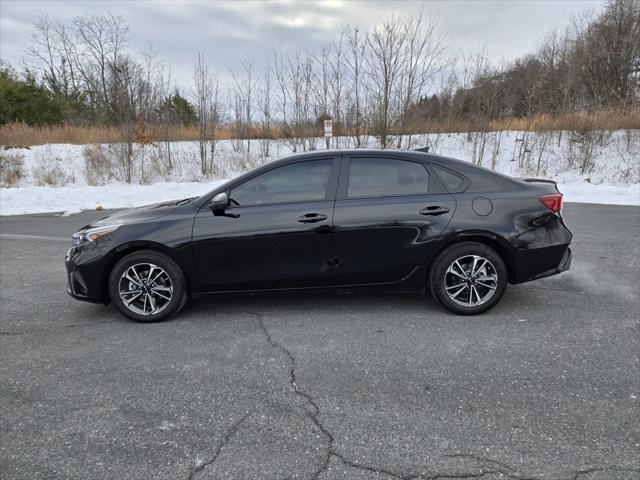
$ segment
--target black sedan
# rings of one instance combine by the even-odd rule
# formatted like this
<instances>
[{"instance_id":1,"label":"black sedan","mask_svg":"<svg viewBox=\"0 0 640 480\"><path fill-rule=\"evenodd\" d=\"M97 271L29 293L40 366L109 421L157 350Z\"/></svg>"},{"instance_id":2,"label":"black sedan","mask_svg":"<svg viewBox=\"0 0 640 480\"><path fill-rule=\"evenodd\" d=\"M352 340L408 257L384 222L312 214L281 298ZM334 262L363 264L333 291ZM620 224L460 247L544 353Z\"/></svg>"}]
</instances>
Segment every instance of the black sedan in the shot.
<instances>
[{"instance_id":1,"label":"black sedan","mask_svg":"<svg viewBox=\"0 0 640 480\"><path fill-rule=\"evenodd\" d=\"M345 150L314 152L292 156L269 163L235 179L202 196L118 212L75 232L66 260L70 296L80 300L103 303L113 302L122 313L134 320L144 322L164 320L179 312L192 296L212 293L367 287L423 291L429 289L437 301L457 314L477 314L489 310L499 301L509 283L520 283L563 272L570 267L572 234L561 217L562 195L552 181L531 179L519 180L457 160L415 151Z\"/></svg>"}]
</instances>

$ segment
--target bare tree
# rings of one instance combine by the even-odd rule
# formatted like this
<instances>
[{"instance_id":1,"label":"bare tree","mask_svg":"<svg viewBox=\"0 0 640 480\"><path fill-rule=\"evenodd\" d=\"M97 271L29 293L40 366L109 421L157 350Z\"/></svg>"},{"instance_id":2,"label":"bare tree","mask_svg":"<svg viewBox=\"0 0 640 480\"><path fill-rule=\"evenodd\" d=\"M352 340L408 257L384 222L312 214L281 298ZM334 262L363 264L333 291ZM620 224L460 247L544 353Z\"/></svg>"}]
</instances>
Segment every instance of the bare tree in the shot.
<instances>
[{"instance_id":1,"label":"bare tree","mask_svg":"<svg viewBox=\"0 0 640 480\"><path fill-rule=\"evenodd\" d=\"M239 138L246 138L246 154L250 156L251 138L253 119L253 98L256 81L254 71L253 61L248 56L240 61L239 70L230 72L233 82L233 90L234 104L236 111L236 131Z\"/></svg>"},{"instance_id":2,"label":"bare tree","mask_svg":"<svg viewBox=\"0 0 640 480\"><path fill-rule=\"evenodd\" d=\"M315 103L314 109L315 119L320 122L331 118L329 113L330 91L330 85L331 81L330 76L330 58L331 52L329 47L325 47L314 57L316 70L314 73L314 80L312 86L312 90L314 95ZM330 148L330 138L326 136L325 140L327 149Z\"/></svg>"},{"instance_id":3,"label":"bare tree","mask_svg":"<svg viewBox=\"0 0 640 480\"><path fill-rule=\"evenodd\" d=\"M86 15L77 17L73 19L75 43L76 47L73 55L76 68L81 74L97 108L101 109L105 108L111 118L117 117L121 114L115 110L120 103L119 98L122 92L110 90L109 84L120 86L124 84L118 78L119 70L115 67L120 64L124 49L127 43L128 28L121 16L108 15ZM110 75L114 75L115 79L109 79Z\"/></svg>"},{"instance_id":4,"label":"bare tree","mask_svg":"<svg viewBox=\"0 0 640 480\"><path fill-rule=\"evenodd\" d=\"M363 132L363 116L361 95L361 91L363 83L363 64L365 55L366 43L364 36L357 27L346 29L347 42L349 47L349 55L346 62L349 67L350 80L352 88L353 122L354 135L357 147L361 147L362 143L361 136Z\"/></svg>"},{"instance_id":5,"label":"bare tree","mask_svg":"<svg viewBox=\"0 0 640 480\"><path fill-rule=\"evenodd\" d=\"M313 61L310 55L304 55L299 52L286 54L282 52L275 52L274 72L279 91L280 112L282 116L282 125L285 130L284 139L289 142L292 150L296 152L300 149L307 151L309 140L306 135L312 103L313 89Z\"/></svg>"},{"instance_id":6,"label":"bare tree","mask_svg":"<svg viewBox=\"0 0 640 480\"><path fill-rule=\"evenodd\" d=\"M31 41L26 51L29 64L41 69L42 80L48 89L56 94L60 94L68 98L77 99L84 87L80 82L76 68L78 61L78 47L75 43L73 34L65 24L52 20L48 15L44 14L37 17L31 37Z\"/></svg>"},{"instance_id":7,"label":"bare tree","mask_svg":"<svg viewBox=\"0 0 640 480\"><path fill-rule=\"evenodd\" d=\"M610 0L604 13L597 20L591 12L581 16L573 22L576 33L575 46L575 60L580 66L580 79L587 92L592 103L596 106L616 104L622 106L629 105L634 97L634 89L638 87L638 74L640 70L640 2L636 0Z\"/></svg>"},{"instance_id":8,"label":"bare tree","mask_svg":"<svg viewBox=\"0 0 640 480\"><path fill-rule=\"evenodd\" d=\"M211 176L216 174L215 165L215 155L217 146L220 140L223 121L223 115L224 107L220 95L220 84L216 77L214 77L212 95L210 99L210 103L209 110L210 114L209 125L209 157L208 172Z\"/></svg>"},{"instance_id":9,"label":"bare tree","mask_svg":"<svg viewBox=\"0 0 640 480\"><path fill-rule=\"evenodd\" d=\"M343 96L344 79L343 66L345 61L344 42L344 31L339 35L337 40L333 42L330 60L331 74L331 88L333 119L333 127L337 134L334 136L335 148L340 148L340 137L342 132L343 116L343 105L344 101Z\"/></svg>"},{"instance_id":10,"label":"bare tree","mask_svg":"<svg viewBox=\"0 0 640 480\"><path fill-rule=\"evenodd\" d=\"M134 174L134 143L136 139L135 123L136 119L136 103L138 99L139 87L144 74L141 66L131 59L126 57L119 57L117 63L110 65L110 69L114 75L109 77L113 84L108 87L113 93L110 101L113 112L112 118L119 127L122 142L119 146L120 151L118 156L123 177L126 182L132 182ZM144 171L142 171L141 179L144 175Z\"/></svg>"},{"instance_id":11,"label":"bare tree","mask_svg":"<svg viewBox=\"0 0 640 480\"><path fill-rule=\"evenodd\" d=\"M209 151L207 146L210 136L210 128L213 114L212 101L215 92L217 92L217 80L212 72L208 63L202 53L198 53L192 69L192 78L194 86L194 101L196 112L198 127L198 137L201 171L204 176L210 173Z\"/></svg>"},{"instance_id":12,"label":"bare tree","mask_svg":"<svg viewBox=\"0 0 640 480\"><path fill-rule=\"evenodd\" d=\"M272 89L271 70L268 65L263 76L261 88L259 89L258 96L258 100L259 112L261 116L261 140L260 144L261 148L261 154L264 163L265 158L270 156L270 149L272 133L272 99L271 101Z\"/></svg>"},{"instance_id":13,"label":"bare tree","mask_svg":"<svg viewBox=\"0 0 640 480\"><path fill-rule=\"evenodd\" d=\"M287 115L289 92L289 87L287 80L284 53L278 50L274 50L273 55L273 64L272 71L275 78L275 82L277 86L277 99L280 118L280 124L281 136L285 137L285 138L290 136L288 126L288 113Z\"/></svg>"},{"instance_id":14,"label":"bare tree","mask_svg":"<svg viewBox=\"0 0 640 480\"><path fill-rule=\"evenodd\" d=\"M371 91L375 104L375 128L381 148L386 148L388 144L388 138L390 131L392 111L393 107L392 103L404 58L403 54L406 38L402 22L397 18L392 16L381 25L374 27L367 38L368 49L366 58L368 66L368 74L371 79Z\"/></svg>"},{"instance_id":15,"label":"bare tree","mask_svg":"<svg viewBox=\"0 0 640 480\"><path fill-rule=\"evenodd\" d=\"M407 119L411 108L422 96L428 82L432 81L442 68L440 63L444 50L444 43L437 31L437 24L433 19L429 18L424 22L422 12L419 16L407 19L403 26L405 37L401 78L401 101L399 114L402 120ZM411 135L409 131L407 148L411 148ZM401 135L398 139L398 147L402 148Z\"/></svg>"},{"instance_id":16,"label":"bare tree","mask_svg":"<svg viewBox=\"0 0 640 480\"><path fill-rule=\"evenodd\" d=\"M47 14L42 14L37 19L34 26L34 31L31 36L31 42L27 50L27 54L31 61L41 64L43 69L42 77L45 83L50 90L55 93L60 93L62 86L63 71L65 59L59 55L57 44L59 40L54 21Z\"/></svg>"}]
</instances>

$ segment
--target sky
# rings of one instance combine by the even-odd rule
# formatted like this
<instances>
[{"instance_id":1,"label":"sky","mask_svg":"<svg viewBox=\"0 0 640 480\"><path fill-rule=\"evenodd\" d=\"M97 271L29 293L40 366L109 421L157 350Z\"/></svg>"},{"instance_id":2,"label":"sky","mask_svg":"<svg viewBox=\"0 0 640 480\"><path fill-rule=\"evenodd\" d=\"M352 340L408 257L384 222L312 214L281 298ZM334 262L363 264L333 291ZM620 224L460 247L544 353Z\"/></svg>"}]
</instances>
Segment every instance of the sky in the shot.
<instances>
[{"instance_id":1,"label":"sky","mask_svg":"<svg viewBox=\"0 0 640 480\"><path fill-rule=\"evenodd\" d=\"M597 12L603 8L603 0L486 0L390 1L342 0L313 1L293 0L285 1L107 0L0 0L0 57L20 71L25 57L25 49L36 18L42 12L55 19L66 22L78 15L111 13L122 16L129 27L129 51L135 54L148 50L150 45L170 67L175 84L182 89L189 89L193 60L200 50L224 78L229 69L237 68L241 59L250 56L257 68L266 65L276 47L316 51L333 40L346 25L357 25L363 29L376 25L390 15L415 15L422 11L438 22L438 29L452 51L459 49L469 53L485 48L490 58L495 62L510 60L532 51L543 35L551 29L568 25L573 16L590 9Z\"/></svg>"}]
</instances>

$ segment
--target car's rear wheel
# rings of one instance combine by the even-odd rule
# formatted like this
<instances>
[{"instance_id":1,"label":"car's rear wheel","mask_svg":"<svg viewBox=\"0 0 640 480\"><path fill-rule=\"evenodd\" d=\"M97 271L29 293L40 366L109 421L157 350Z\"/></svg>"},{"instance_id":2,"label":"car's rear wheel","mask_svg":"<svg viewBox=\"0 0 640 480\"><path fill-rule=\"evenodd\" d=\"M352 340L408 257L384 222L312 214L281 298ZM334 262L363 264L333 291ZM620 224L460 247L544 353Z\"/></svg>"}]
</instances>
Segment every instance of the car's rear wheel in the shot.
<instances>
[{"instance_id":1,"label":"car's rear wheel","mask_svg":"<svg viewBox=\"0 0 640 480\"><path fill-rule=\"evenodd\" d=\"M435 260L430 271L430 276L429 280L431 291L435 299L452 312L465 315L473 315L485 312L497 304L506 289L507 281L507 270L503 260L495 250L483 244L475 242L462 242L453 245L444 250Z\"/></svg>"},{"instance_id":2,"label":"car's rear wheel","mask_svg":"<svg viewBox=\"0 0 640 480\"><path fill-rule=\"evenodd\" d=\"M133 253L126 256L117 263L110 274L108 286L110 297L116 307L129 318L138 322L156 322L165 320L176 314L184 307L187 297L186 281L180 267L169 257L159 252L148 250Z\"/></svg>"}]
</instances>

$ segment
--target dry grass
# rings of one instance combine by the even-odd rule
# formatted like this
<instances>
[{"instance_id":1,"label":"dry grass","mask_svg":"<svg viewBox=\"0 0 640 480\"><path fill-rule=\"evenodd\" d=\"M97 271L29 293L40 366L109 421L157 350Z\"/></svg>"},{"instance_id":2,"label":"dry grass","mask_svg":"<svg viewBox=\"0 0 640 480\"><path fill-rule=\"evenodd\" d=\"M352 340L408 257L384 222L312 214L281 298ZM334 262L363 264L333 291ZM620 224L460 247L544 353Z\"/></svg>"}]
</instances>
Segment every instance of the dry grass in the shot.
<instances>
[{"instance_id":1,"label":"dry grass","mask_svg":"<svg viewBox=\"0 0 640 480\"><path fill-rule=\"evenodd\" d=\"M35 184L39 186L62 186L75 181L75 174L67 175L64 168L65 159L56 156L51 146L47 146L37 152L35 158L36 162L32 163L31 174Z\"/></svg>"},{"instance_id":2,"label":"dry grass","mask_svg":"<svg viewBox=\"0 0 640 480\"><path fill-rule=\"evenodd\" d=\"M34 167L32 173L36 185L41 186L61 186L73 183L73 179L65 174L60 164L56 163L41 163Z\"/></svg>"},{"instance_id":3,"label":"dry grass","mask_svg":"<svg viewBox=\"0 0 640 480\"><path fill-rule=\"evenodd\" d=\"M111 143L120 141L120 134L118 130L114 128L92 127L82 127L67 125L43 127L31 127L25 124L19 123L12 123L0 127L0 145L11 146L26 146L61 143L77 144L96 143Z\"/></svg>"},{"instance_id":4,"label":"dry grass","mask_svg":"<svg viewBox=\"0 0 640 480\"><path fill-rule=\"evenodd\" d=\"M619 130L640 129L640 113L636 110L606 110L593 113L585 113L565 114L555 117L543 114L528 118L508 118L493 120L486 122L476 120L431 122L413 124L410 128L411 133L460 133L478 131L553 131L566 130L570 131L585 130Z\"/></svg>"},{"instance_id":5,"label":"dry grass","mask_svg":"<svg viewBox=\"0 0 640 480\"><path fill-rule=\"evenodd\" d=\"M536 116L530 119L512 119L495 122L491 122L492 130L520 130L535 131L582 130L586 129L593 130L617 130L640 129L640 112L629 110L622 111L614 110L607 110L590 114L586 113L566 114L555 117L547 115L542 115Z\"/></svg>"},{"instance_id":6,"label":"dry grass","mask_svg":"<svg viewBox=\"0 0 640 480\"><path fill-rule=\"evenodd\" d=\"M22 155L4 151L0 151L0 186L5 187L14 187L24 176L24 159Z\"/></svg>"},{"instance_id":7,"label":"dry grass","mask_svg":"<svg viewBox=\"0 0 640 480\"><path fill-rule=\"evenodd\" d=\"M628 110L622 111L609 110L593 113L566 114L554 117L547 115L541 115L529 118L509 118L482 122L477 120L424 122L415 122L400 133L454 133L474 131L493 131L516 130L520 131L597 130L640 129L640 113L636 110ZM79 144L110 144L120 142L122 138L118 128L94 127L82 127L67 125L44 127L31 127L25 124L14 123L0 127L0 145L15 147L60 143ZM153 126L146 125L140 136L140 143L147 143L151 141L188 141L197 140L198 132L196 126L183 126L167 130L163 125ZM291 134L287 129L271 127L271 138L288 138ZM229 139L235 137L233 128L227 125L220 130L220 139ZM250 131L250 138L263 138L263 132L259 125ZM310 127L304 136L321 136L321 129ZM336 135L355 135L353 131L337 127L335 131Z\"/></svg>"},{"instance_id":8,"label":"dry grass","mask_svg":"<svg viewBox=\"0 0 640 480\"><path fill-rule=\"evenodd\" d=\"M95 145L89 144L83 148L83 154L85 161L85 172L88 184L93 186L105 184L112 176L113 165L112 159L107 156L105 149L102 145L98 144Z\"/></svg>"},{"instance_id":9,"label":"dry grass","mask_svg":"<svg viewBox=\"0 0 640 480\"><path fill-rule=\"evenodd\" d=\"M112 127L82 127L67 125L39 127L32 127L22 123L12 123L0 127L0 145L14 148L48 144L110 144L122 142L122 135L118 128ZM187 126L173 127L169 130L162 125L144 125L141 130L136 123L134 127L136 142L147 144L159 141L192 141L198 139L198 128L194 126ZM235 137L232 127L226 126L219 131L220 139L230 139ZM251 138L262 138L262 127L255 127L250 133ZM272 128L272 134L273 138L286 136L282 131Z\"/></svg>"}]
</instances>

